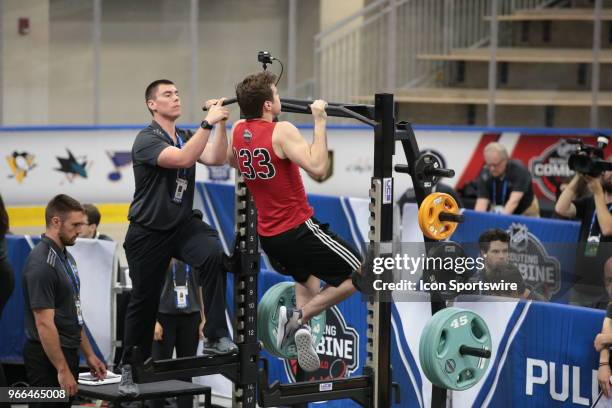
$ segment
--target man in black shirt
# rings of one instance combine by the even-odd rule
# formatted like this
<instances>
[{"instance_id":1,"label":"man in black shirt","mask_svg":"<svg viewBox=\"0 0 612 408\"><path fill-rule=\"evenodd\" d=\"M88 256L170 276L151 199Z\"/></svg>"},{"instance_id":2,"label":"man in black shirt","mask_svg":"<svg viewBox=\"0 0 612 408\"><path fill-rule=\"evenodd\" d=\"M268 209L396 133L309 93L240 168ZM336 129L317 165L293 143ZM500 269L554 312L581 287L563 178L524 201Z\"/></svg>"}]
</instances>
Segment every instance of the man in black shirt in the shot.
<instances>
[{"instance_id":1,"label":"man in black shirt","mask_svg":"<svg viewBox=\"0 0 612 408\"><path fill-rule=\"evenodd\" d=\"M580 292L591 292L590 288L603 292L601 286L603 266L608 257L612 256L612 170L603 173L598 177L592 177L580 174L576 174L570 183L561 194L555 206L555 211L560 215L567 218L578 218L581 222L581 228L576 263L576 274L578 278L576 290ZM578 191L582 190L585 186L592 192L591 196L574 201ZM598 297L598 292L593 295Z\"/></svg>"},{"instance_id":2,"label":"man in black shirt","mask_svg":"<svg viewBox=\"0 0 612 408\"><path fill-rule=\"evenodd\" d=\"M49 202L45 210L46 231L41 240L27 257L23 272L23 285L25 301L25 327L27 340L24 349L24 361L29 385L39 387L62 387L73 397L77 392L78 366L79 362L78 349L82 350L89 366L99 379L106 376L106 367L95 355L84 330L85 325L81 311L80 282L75 261L65 247L73 245L85 223L84 211L79 202L66 195L58 195ZM69 402L57 406L71 406Z\"/></svg>"},{"instance_id":3,"label":"man in black shirt","mask_svg":"<svg viewBox=\"0 0 612 408\"><path fill-rule=\"evenodd\" d=\"M505 147L499 143L493 142L484 147L484 155L486 164L478 177L478 196L474 210L484 212L488 210L498 213L507 214L513 214L539 217L539 205L533 191L531 175L528 170L520 161L509 159L508 153Z\"/></svg>"},{"instance_id":4,"label":"man in black shirt","mask_svg":"<svg viewBox=\"0 0 612 408\"><path fill-rule=\"evenodd\" d=\"M83 228L83 233L79 236L83 238L97 239L109 241L113 241L112 238L105 234L101 234L98 230L99 224L100 226L101 216L100 212L96 206L92 204L83 204L87 219L87 225Z\"/></svg>"},{"instance_id":5,"label":"man in black shirt","mask_svg":"<svg viewBox=\"0 0 612 408\"><path fill-rule=\"evenodd\" d=\"M167 267L173 257L193 266L203 290L206 319L204 353L215 355L235 353L238 347L230 340L225 315L225 289L226 271L223 266L223 253L217 231L197 217L193 210L193 201L195 189L195 161L208 165L219 165L225 163L227 150L226 121L229 114L219 99L206 102L207 116L195 133L177 128L176 123L182 111L177 87L170 80L157 80L150 84L145 91L145 102L153 117L152 123L138 134L133 145L132 154L135 184L134 198L129 211L130 224L124 243L133 289L125 320L125 343L123 380L126 386L119 389L128 395L139 392L131 383L131 366L133 346L137 346L145 359L150 356L156 317ZM214 141L207 143L214 124L218 124Z\"/></svg>"},{"instance_id":6,"label":"man in black shirt","mask_svg":"<svg viewBox=\"0 0 612 408\"><path fill-rule=\"evenodd\" d=\"M199 339L203 338L202 331L204 323L203 303L199 286L192 267L173 258L165 279L156 321L152 351L152 357L156 360L172 358L175 348L177 358L192 356L196 355ZM193 404L193 396L178 397L178 408L191 408ZM153 408L164 408L164 400L158 399L153 402ZM184 378L181 380L190 382L192 378Z\"/></svg>"}]
</instances>

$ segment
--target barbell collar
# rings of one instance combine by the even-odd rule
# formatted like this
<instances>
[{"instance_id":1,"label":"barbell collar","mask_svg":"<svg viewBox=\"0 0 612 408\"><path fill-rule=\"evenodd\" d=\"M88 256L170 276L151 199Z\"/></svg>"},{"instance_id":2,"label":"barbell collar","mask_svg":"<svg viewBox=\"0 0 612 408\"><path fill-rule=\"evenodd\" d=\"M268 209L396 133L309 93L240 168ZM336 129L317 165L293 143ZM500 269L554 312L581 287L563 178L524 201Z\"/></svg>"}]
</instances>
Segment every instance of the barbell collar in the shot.
<instances>
[{"instance_id":1,"label":"barbell collar","mask_svg":"<svg viewBox=\"0 0 612 408\"><path fill-rule=\"evenodd\" d=\"M460 354L464 355L468 355L478 357L485 358L489 359L491 356L491 351L485 349L472 347L464 345L461 345L459 349Z\"/></svg>"},{"instance_id":2,"label":"barbell collar","mask_svg":"<svg viewBox=\"0 0 612 408\"><path fill-rule=\"evenodd\" d=\"M457 223L461 223L464 221L464 217L462 214L458 214L445 212L441 212L438 217L440 221L444 221Z\"/></svg>"},{"instance_id":3,"label":"barbell collar","mask_svg":"<svg viewBox=\"0 0 612 408\"><path fill-rule=\"evenodd\" d=\"M455 176L455 172L453 169L449 169L439 168L429 167L424 170L425 175L429 177L433 176L434 177L438 177L451 178Z\"/></svg>"},{"instance_id":4,"label":"barbell collar","mask_svg":"<svg viewBox=\"0 0 612 408\"><path fill-rule=\"evenodd\" d=\"M408 165L400 164L399 164L394 166L394 168L396 172L409 174L410 172L410 168Z\"/></svg>"}]
</instances>

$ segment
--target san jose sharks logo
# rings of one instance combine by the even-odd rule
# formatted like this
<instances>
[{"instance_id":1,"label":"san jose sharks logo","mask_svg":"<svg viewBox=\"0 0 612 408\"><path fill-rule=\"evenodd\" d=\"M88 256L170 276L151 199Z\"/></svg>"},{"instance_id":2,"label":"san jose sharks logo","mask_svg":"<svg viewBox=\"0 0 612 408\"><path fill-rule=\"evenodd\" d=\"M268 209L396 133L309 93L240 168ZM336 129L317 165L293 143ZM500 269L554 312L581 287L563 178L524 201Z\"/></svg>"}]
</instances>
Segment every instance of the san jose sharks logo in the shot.
<instances>
[{"instance_id":1,"label":"san jose sharks logo","mask_svg":"<svg viewBox=\"0 0 612 408\"><path fill-rule=\"evenodd\" d=\"M10 155L6 156L6 160L11 170L12 174L7 177L14 178L20 185L27 176L30 171L36 167L35 156L25 151L19 152L14 150Z\"/></svg>"},{"instance_id":2,"label":"san jose sharks logo","mask_svg":"<svg viewBox=\"0 0 612 408\"><path fill-rule=\"evenodd\" d=\"M86 156L79 157L79 159L73 155L73 153L67 148L68 157L65 158L56 156L56 157L61 167L55 168L55 170L65 174L66 178L69 182L73 182L77 177L87 178L88 174L87 171L91 166L93 162L88 162Z\"/></svg>"}]
</instances>

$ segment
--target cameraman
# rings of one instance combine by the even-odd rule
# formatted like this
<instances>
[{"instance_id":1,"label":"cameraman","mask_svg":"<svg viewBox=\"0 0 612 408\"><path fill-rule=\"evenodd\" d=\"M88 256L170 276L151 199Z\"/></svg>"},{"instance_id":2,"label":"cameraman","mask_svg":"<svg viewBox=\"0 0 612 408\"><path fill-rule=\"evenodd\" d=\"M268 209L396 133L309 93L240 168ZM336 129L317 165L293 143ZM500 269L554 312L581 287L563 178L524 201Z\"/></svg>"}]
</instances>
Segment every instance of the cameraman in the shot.
<instances>
[{"instance_id":1,"label":"cameraman","mask_svg":"<svg viewBox=\"0 0 612 408\"><path fill-rule=\"evenodd\" d=\"M597 290L601 289L601 273L603 269L603 264L610 254L612 245L612 171L606 171L597 177L593 177L583 174L577 173L561 194L555 206L555 210L559 215L569 218L578 218L581 222L581 226L576 266L576 273L581 278L580 283L588 285L597 286ZM577 200L576 199L577 194L586 186L593 195Z\"/></svg>"}]
</instances>

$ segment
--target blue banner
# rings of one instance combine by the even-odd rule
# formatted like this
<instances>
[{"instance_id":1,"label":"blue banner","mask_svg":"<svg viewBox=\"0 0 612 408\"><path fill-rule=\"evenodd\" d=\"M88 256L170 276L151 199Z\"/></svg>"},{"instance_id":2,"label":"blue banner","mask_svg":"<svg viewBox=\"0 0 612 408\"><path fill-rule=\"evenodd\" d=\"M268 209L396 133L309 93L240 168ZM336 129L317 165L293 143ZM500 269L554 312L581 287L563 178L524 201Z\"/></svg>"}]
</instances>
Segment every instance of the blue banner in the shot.
<instances>
[{"instance_id":1,"label":"blue banner","mask_svg":"<svg viewBox=\"0 0 612 408\"><path fill-rule=\"evenodd\" d=\"M567 303L570 288L575 278L576 251L580 228L580 222L518 216L512 216L464 210L464 222L460 224L451 239L464 245L468 252L473 251L478 246L469 244L477 244L480 235L488 229L497 228L507 231L510 236L509 261L517 265L526 283L531 287L548 296L551 300L561 303ZM478 254L471 253L471 257Z\"/></svg>"}]
</instances>

